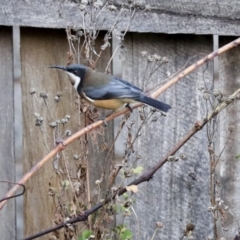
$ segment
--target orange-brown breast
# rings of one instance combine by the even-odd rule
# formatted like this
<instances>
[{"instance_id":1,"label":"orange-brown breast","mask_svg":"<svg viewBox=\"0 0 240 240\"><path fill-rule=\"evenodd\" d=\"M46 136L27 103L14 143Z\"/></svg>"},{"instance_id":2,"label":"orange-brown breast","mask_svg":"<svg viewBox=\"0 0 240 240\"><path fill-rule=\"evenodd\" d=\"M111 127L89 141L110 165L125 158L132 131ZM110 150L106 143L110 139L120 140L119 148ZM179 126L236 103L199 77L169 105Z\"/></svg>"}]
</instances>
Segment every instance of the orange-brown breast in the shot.
<instances>
[{"instance_id":1,"label":"orange-brown breast","mask_svg":"<svg viewBox=\"0 0 240 240\"><path fill-rule=\"evenodd\" d=\"M133 100L129 99L112 99L102 100L98 100L88 101L90 100L85 98L86 100L95 106L101 108L107 109L111 109L115 110L119 108L124 104L126 103L130 103L134 102Z\"/></svg>"}]
</instances>

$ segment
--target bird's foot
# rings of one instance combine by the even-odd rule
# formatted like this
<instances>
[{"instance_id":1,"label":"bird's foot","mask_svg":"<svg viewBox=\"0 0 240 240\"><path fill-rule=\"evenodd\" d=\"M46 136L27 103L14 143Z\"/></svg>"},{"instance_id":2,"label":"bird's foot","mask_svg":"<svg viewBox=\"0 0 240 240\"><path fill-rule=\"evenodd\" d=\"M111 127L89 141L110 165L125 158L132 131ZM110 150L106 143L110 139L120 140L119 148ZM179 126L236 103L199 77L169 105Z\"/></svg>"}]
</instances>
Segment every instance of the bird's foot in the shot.
<instances>
[{"instance_id":1,"label":"bird's foot","mask_svg":"<svg viewBox=\"0 0 240 240\"><path fill-rule=\"evenodd\" d=\"M102 120L104 124L105 128L107 125L105 113L104 111L101 111L101 113L99 117L98 116L98 120Z\"/></svg>"},{"instance_id":2,"label":"bird's foot","mask_svg":"<svg viewBox=\"0 0 240 240\"><path fill-rule=\"evenodd\" d=\"M133 112L133 110L128 102L125 106L127 108L132 112Z\"/></svg>"},{"instance_id":3,"label":"bird's foot","mask_svg":"<svg viewBox=\"0 0 240 240\"><path fill-rule=\"evenodd\" d=\"M104 121L103 122L104 127L108 127L106 126L108 125L105 117L104 118L100 118L99 116L98 120Z\"/></svg>"},{"instance_id":4,"label":"bird's foot","mask_svg":"<svg viewBox=\"0 0 240 240\"><path fill-rule=\"evenodd\" d=\"M116 111L111 111L110 114L108 110L109 115L108 113L105 117L105 111L102 111L100 117L99 115L98 120L102 120L104 124L105 128L107 125L106 118L108 117Z\"/></svg>"}]
</instances>

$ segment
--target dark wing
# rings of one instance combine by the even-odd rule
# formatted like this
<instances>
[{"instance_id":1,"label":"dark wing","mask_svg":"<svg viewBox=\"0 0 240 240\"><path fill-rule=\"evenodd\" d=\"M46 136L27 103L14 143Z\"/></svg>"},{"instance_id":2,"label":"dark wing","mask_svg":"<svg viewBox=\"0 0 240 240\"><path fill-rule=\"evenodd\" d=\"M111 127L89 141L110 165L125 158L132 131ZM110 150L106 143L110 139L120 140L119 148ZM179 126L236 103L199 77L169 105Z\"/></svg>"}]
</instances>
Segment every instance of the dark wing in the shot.
<instances>
[{"instance_id":1,"label":"dark wing","mask_svg":"<svg viewBox=\"0 0 240 240\"><path fill-rule=\"evenodd\" d=\"M88 97L94 100L113 99L121 99L125 98L138 99L141 95L142 97L142 90L131 84L121 79L116 78L112 78L112 80L107 83L107 84L96 87L85 86L81 89L86 95Z\"/></svg>"},{"instance_id":2,"label":"dark wing","mask_svg":"<svg viewBox=\"0 0 240 240\"><path fill-rule=\"evenodd\" d=\"M130 87L142 92L142 89L139 88L124 80L119 78L114 77L114 79Z\"/></svg>"}]
</instances>

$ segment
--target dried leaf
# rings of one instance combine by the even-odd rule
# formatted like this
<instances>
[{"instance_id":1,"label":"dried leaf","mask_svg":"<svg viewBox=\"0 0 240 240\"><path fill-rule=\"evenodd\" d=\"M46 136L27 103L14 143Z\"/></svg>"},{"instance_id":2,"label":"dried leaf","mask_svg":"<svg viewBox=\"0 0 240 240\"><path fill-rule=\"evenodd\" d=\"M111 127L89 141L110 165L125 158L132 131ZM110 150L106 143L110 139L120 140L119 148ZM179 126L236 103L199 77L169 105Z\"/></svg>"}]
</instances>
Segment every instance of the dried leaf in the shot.
<instances>
[{"instance_id":1,"label":"dried leaf","mask_svg":"<svg viewBox=\"0 0 240 240\"><path fill-rule=\"evenodd\" d=\"M137 193L138 191L138 186L136 185L129 185L131 186L127 186L126 189L128 191L132 191L130 192Z\"/></svg>"}]
</instances>

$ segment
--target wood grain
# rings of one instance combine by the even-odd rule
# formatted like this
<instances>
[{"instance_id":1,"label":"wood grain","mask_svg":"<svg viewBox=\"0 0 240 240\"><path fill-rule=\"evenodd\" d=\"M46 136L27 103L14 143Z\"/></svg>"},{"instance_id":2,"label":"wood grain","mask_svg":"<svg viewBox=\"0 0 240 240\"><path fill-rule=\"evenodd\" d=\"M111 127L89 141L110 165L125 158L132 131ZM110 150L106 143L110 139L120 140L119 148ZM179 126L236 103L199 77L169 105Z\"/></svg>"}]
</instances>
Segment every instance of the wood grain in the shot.
<instances>
[{"instance_id":1,"label":"wood grain","mask_svg":"<svg viewBox=\"0 0 240 240\"><path fill-rule=\"evenodd\" d=\"M15 182L15 169L14 146L14 110L13 85L14 81L13 76L13 62L12 39L12 29L8 27L0 27L0 60L1 72L0 85L1 83L0 92L0 120L1 124L0 151L0 181L8 181ZM16 239L16 223L15 200L11 199L8 203L2 210L0 213L0 230L2 239ZM5 193L14 185L2 182L0 184L0 196L3 197Z\"/></svg>"},{"instance_id":2,"label":"wood grain","mask_svg":"<svg viewBox=\"0 0 240 240\"><path fill-rule=\"evenodd\" d=\"M65 138L65 130L77 131L81 119L73 111L77 109L75 103L76 95L72 89L68 87L68 79L64 77L61 73L48 69L48 66L59 64L65 64L66 60L66 54L68 47L65 37L64 31L45 31L42 29L21 29L21 56L22 74L21 83L22 87L23 131L23 163L24 173L30 170L55 144L55 139ZM59 156L58 165L57 169L53 169L53 162L49 162L34 178L30 179L26 185L27 190L25 195L24 208L25 234L27 236L49 227L53 225L54 216L57 211L56 207L60 203L54 201L53 197L48 195L50 188L54 189L55 194L60 194L62 187L60 182L66 177L63 173L66 169L63 164L73 164L67 168L71 175L75 173L73 155L78 155L82 148L76 143ZM65 124L59 124L58 128L52 128L48 125L52 122L65 117L66 114L71 116L69 123ZM70 201L71 197L70 191L62 191L61 201L68 200ZM41 126L36 126L36 118L34 115L39 114L43 119ZM58 92L63 92L59 102L55 102L54 99ZM48 96L45 100L39 96L45 92Z\"/></svg>"},{"instance_id":3,"label":"wood grain","mask_svg":"<svg viewBox=\"0 0 240 240\"><path fill-rule=\"evenodd\" d=\"M218 220L219 232L227 239L233 239L239 230L236 220L240 219L240 210L239 206L240 198L240 192L239 183L240 179L239 174L240 168L238 155L239 156L240 151L239 146L240 141L239 138L240 125L239 127L239 120L240 108L239 101L236 101L233 105L224 110L219 119L219 143L218 154L223 151L219 163L218 170L221 186L216 187L216 192L219 196L230 209L224 213L225 215L223 227L229 230L222 233L222 224ZM240 70L239 66L240 56L240 48L235 48L220 56L219 61L219 89L225 91L227 97L235 91L240 88ZM226 44L234 39L230 37L220 37L220 46ZM228 130L232 128L232 133ZM234 216L230 213L234 213Z\"/></svg>"},{"instance_id":4,"label":"wood grain","mask_svg":"<svg viewBox=\"0 0 240 240\"><path fill-rule=\"evenodd\" d=\"M147 183L140 186L139 191L136 195L136 202L133 206L138 218L138 224L133 216L130 220L131 228L134 234L134 239L140 239L139 236L143 239L150 239L158 221L162 222L164 227L158 231L156 238L163 239L180 239L187 223L191 222L196 226L193 234L195 239L205 239L212 230L212 216L208 213L207 209L209 205L209 197L208 193L209 189L209 167L207 145L207 140L205 131L201 131L175 155L180 158L180 154L184 154L186 158L177 162L168 163L156 174L152 180ZM141 131L141 135L134 146L134 151L133 158L140 154L141 158L136 165L143 166L147 170L163 157L192 127L196 121L201 119L206 115L205 102L200 91L198 89L200 86L210 88L212 87L213 66L210 62L207 67L203 66L196 71L186 77L165 92L159 99L173 106L166 117L162 117L157 114L157 121L150 124L145 125ZM123 78L127 79L138 86L143 87L143 78L147 82L146 87L149 89L162 81L166 78L166 74L173 74L184 66L189 59L189 65L201 57L192 58L195 54L211 52L212 48L212 40L208 37L178 35L177 37L173 35L141 34L134 33L128 35L124 44L123 57ZM164 65L148 80L149 73L153 70L150 64L148 68L146 68L148 60L141 55L142 51L146 51L148 55L157 54L163 57L167 57L170 61ZM129 121L128 126L132 120L135 124L132 132L133 136L141 122L137 112L135 116ZM150 111L145 109L146 112Z\"/></svg>"},{"instance_id":5,"label":"wood grain","mask_svg":"<svg viewBox=\"0 0 240 240\"><path fill-rule=\"evenodd\" d=\"M238 0L232 0L230 5L227 0L222 0L221 2L204 0L200 1L194 0L178 0L162 1L152 0L150 1L144 0L135 5L137 9L133 20L130 25L130 31L137 32L181 33L207 34L228 35L240 35L239 24L239 13L240 5ZM79 28L83 28L83 12L80 11L78 1L69 1L47 0L40 1L36 0L29 1L23 0L16 0L8 1L0 0L0 24L9 26L13 25L52 28L64 28L67 26L74 26ZM112 26L117 17L121 4L125 2L129 5L128 1L123 1L118 0L113 3L118 9L115 11L104 10L96 21L96 27L105 30L109 30ZM124 32L129 22L130 13L129 10L125 10L118 20L117 29ZM91 14L86 14L85 25L88 29L90 25ZM150 11L145 9L151 9Z\"/></svg>"},{"instance_id":6,"label":"wood grain","mask_svg":"<svg viewBox=\"0 0 240 240\"><path fill-rule=\"evenodd\" d=\"M66 131L73 133L85 126L85 116L81 112L79 98L77 93L70 83L67 77L63 72L48 68L48 66L55 65L65 65L67 61L68 44L66 34L63 30L56 30L21 28L21 35L22 87L23 117L23 148L24 172L29 171L33 165L51 150L55 144L55 140L60 140L66 137ZM107 151L101 149L103 142L112 143L112 126L110 123L107 129L101 129L102 135L96 132L82 138L72 144L58 155L58 161L47 163L26 185L26 192L24 206L25 234L27 237L42 230L53 226L53 221L64 220L68 215L68 211L64 209L66 205L68 210L77 205L77 210L81 212L83 208L88 207L89 202L95 203L98 200L92 198L97 187L95 181L99 179L102 171L103 165L102 163L107 153ZM52 128L48 125L57 120L65 119L67 114L71 117L66 124L59 123L56 128ZM36 126L36 115L39 114L43 119L41 126ZM105 53L106 57L99 66L99 68L103 67L108 58L109 53ZM60 100L57 102L53 99L61 92ZM60 239L64 239L63 231L60 231ZM40 97L42 93L47 93L47 98ZM82 229L81 224L78 224L77 230ZM101 183L105 184L105 177ZM49 239L49 235L42 238ZM81 63L85 63L82 58ZM80 233L76 232L78 237Z\"/></svg>"}]
</instances>

